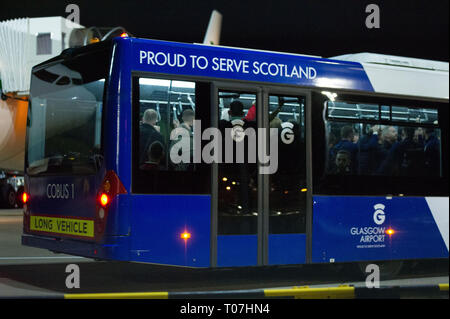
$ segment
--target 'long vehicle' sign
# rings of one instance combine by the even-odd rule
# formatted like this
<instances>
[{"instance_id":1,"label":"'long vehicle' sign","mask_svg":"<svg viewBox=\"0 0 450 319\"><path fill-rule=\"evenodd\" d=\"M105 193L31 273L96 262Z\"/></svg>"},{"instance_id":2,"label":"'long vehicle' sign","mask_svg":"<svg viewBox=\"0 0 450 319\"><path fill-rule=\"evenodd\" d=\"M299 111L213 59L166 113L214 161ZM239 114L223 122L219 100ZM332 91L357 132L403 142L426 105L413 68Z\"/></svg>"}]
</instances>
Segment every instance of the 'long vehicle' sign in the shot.
<instances>
[{"instance_id":1,"label":"'long vehicle' sign","mask_svg":"<svg viewBox=\"0 0 450 319\"><path fill-rule=\"evenodd\" d=\"M32 215L30 218L30 230L48 233L62 234L74 236L78 236L90 238L94 238L94 221L86 219L76 219L56 217L52 217Z\"/></svg>"}]
</instances>

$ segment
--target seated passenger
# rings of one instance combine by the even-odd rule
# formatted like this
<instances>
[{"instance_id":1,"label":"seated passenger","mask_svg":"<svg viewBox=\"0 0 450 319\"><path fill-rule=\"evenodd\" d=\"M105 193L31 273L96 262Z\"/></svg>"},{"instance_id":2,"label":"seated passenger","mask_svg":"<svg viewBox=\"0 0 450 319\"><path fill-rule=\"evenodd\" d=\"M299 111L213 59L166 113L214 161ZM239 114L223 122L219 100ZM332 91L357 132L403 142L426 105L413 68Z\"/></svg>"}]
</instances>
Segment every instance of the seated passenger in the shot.
<instances>
[{"instance_id":1,"label":"seated passenger","mask_svg":"<svg viewBox=\"0 0 450 319\"><path fill-rule=\"evenodd\" d=\"M335 164L335 168L332 172L332 174L337 175L346 175L351 173L351 168L350 170L351 164L351 156L349 152L344 150L339 150L336 156Z\"/></svg>"},{"instance_id":2,"label":"seated passenger","mask_svg":"<svg viewBox=\"0 0 450 319\"><path fill-rule=\"evenodd\" d=\"M150 146L147 152L147 159L144 163L140 165L140 169L149 171L150 170L159 170L161 169L160 165L161 161L164 157L164 148L162 144L158 141L154 141Z\"/></svg>"}]
</instances>

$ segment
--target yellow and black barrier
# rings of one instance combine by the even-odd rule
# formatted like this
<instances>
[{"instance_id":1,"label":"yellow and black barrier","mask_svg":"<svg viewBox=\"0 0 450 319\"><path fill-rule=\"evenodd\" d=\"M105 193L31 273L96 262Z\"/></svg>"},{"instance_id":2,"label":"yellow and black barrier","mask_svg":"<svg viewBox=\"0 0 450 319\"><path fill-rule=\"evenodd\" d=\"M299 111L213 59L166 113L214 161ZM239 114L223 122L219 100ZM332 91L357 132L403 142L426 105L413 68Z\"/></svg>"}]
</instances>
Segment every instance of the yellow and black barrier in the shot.
<instances>
[{"instance_id":1,"label":"yellow and black barrier","mask_svg":"<svg viewBox=\"0 0 450 319\"><path fill-rule=\"evenodd\" d=\"M448 297L449 284L441 284L437 285L396 286L386 286L378 288L356 287L348 285L343 285L335 287L310 287L306 286L281 289L262 289L240 290L214 291L176 292L141 292L119 293L95 293L67 294L63 295L64 299L255 299L272 298L295 299L373 299L377 298L390 299L409 297Z\"/></svg>"}]
</instances>

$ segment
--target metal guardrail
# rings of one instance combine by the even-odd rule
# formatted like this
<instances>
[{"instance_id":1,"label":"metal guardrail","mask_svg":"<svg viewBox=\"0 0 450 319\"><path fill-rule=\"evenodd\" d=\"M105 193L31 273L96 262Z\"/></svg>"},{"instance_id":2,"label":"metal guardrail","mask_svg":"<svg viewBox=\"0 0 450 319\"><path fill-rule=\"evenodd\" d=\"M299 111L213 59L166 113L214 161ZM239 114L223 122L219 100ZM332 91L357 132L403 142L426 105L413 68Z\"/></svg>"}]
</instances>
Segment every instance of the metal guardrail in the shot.
<instances>
[{"instance_id":1,"label":"metal guardrail","mask_svg":"<svg viewBox=\"0 0 450 319\"><path fill-rule=\"evenodd\" d=\"M448 297L449 284L440 284L437 285L397 286L388 286L377 288L356 287L347 285L343 285L336 287L331 287L311 288L307 286L282 289L263 289L241 290L185 292L141 292L123 293L65 294L63 299L227 299L231 298L256 299L270 298L307 299L360 299L385 298L392 299L406 297L423 296Z\"/></svg>"},{"instance_id":2,"label":"metal guardrail","mask_svg":"<svg viewBox=\"0 0 450 319\"><path fill-rule=\"evenodd\" d=\"M211 291L173 292L132 292L110 293L91 293L69 294L49 294L38 296L28 296L18 297L0 296L0 299L98 299L376 299L380 298L385 299L396 299L408 297L413 298L422 298L425 296L429 298L448 298L449 284L404 286L386 286L378 288L355 287L348 285L343 285L335 287L317 287L311 288L307 286L296 287L281 289L261 289L239 290Z\"/></svg>"}]
</instances>

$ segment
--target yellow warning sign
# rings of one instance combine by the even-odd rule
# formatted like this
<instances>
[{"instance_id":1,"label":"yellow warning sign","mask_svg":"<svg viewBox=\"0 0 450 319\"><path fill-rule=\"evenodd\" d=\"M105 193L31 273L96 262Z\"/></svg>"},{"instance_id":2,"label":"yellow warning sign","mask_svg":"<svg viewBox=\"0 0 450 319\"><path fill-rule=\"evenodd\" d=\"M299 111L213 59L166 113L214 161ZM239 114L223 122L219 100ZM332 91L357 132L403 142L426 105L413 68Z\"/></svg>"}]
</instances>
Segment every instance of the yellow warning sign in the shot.
<instances>
[{"instance_id":1,"label":"yellow warning sign","mask_svg":"<svg viewBox=\"0 0 450 319\"><path fill-rule=\"evenodd\" d=\"M69 235L88 237L94 238L94 220L74 219L54 217L36 216L31 215L30 218L30 230L51 233L65 234Z\"/></svg>"}]
</instances>

